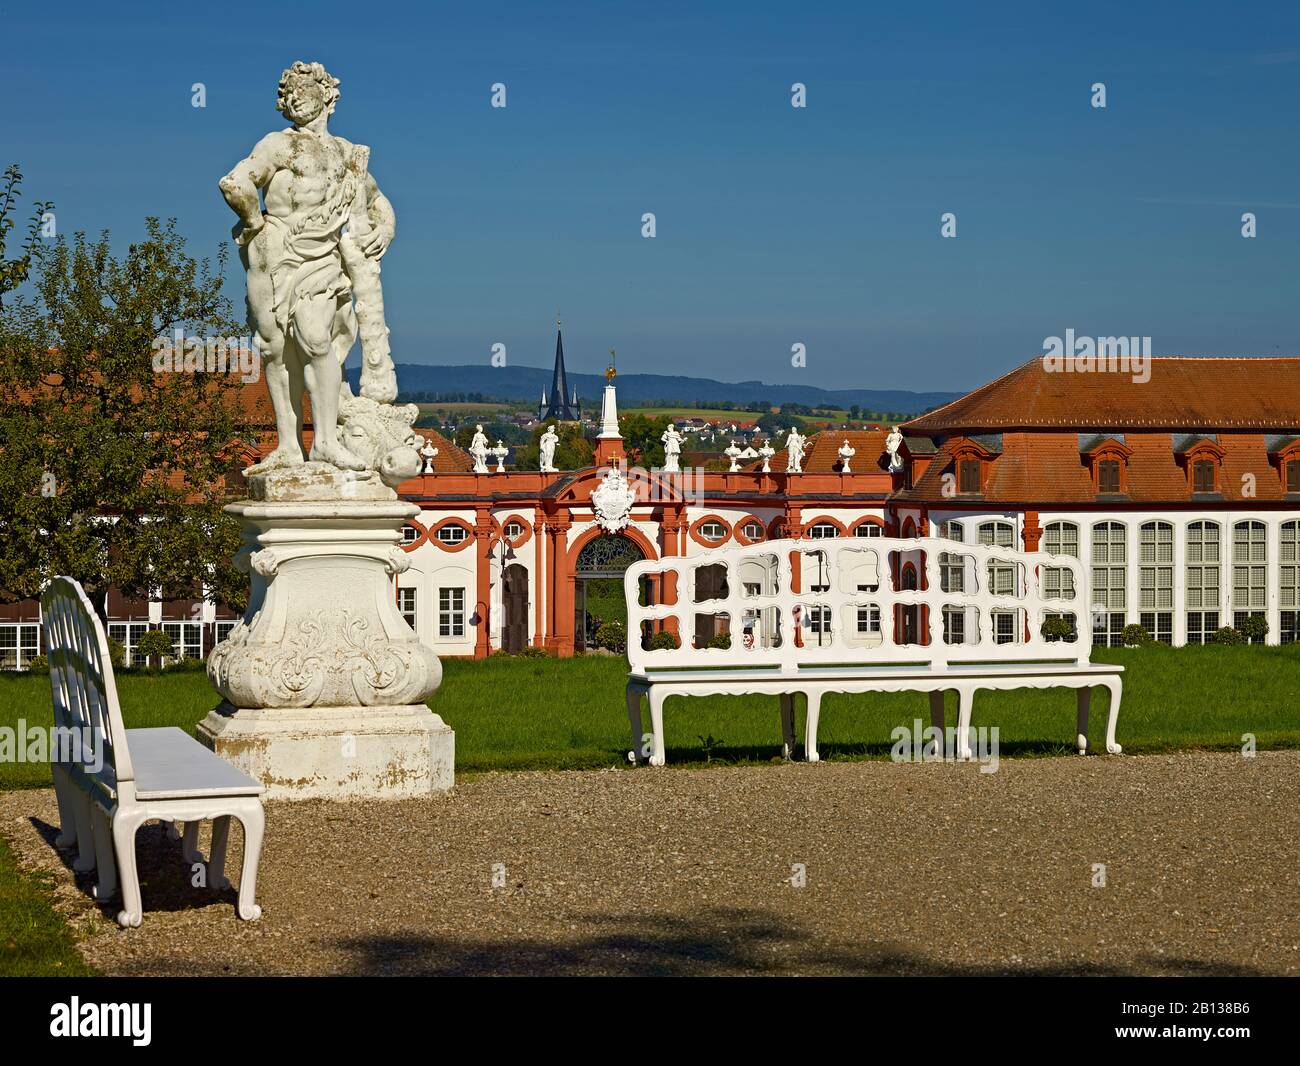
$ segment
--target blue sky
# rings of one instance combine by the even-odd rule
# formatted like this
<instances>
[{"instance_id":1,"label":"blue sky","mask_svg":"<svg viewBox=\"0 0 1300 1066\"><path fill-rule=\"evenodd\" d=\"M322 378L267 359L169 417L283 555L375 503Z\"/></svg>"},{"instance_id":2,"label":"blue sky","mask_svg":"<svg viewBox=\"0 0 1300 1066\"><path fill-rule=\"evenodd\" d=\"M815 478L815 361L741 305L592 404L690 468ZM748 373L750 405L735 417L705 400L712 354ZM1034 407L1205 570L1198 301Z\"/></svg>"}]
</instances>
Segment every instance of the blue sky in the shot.
<instances>
[{"instance_id":1,"label":"blue sky","mask_svg":"<svg viewBox=\"0 0 1300 1066\"><path fill-rule=\"evenodd\" d=\"M263 134L284 124L274 107L277 76L293 59L320 59L343 83L333 131L372 147L372 171L398 211L398 236L384 262L385 299L398 362L488 362L492 343L506 343L511 363L548 364L556 310L562 310L571 369L597 371L615 345L621 369L818 385L963 390L1039 354L1047 335L1151 335L1156 354L1300 355L1300 6L1293 4L922 4L802 3L290 4L241 4L95 5L78 3L6 5L0 162L23 165L26 197L55 199L61 231L109 229L121 245L140 232L144 215L175 216L195 251L211 253L233 224L215 183ZM957 240L940 238L940 214L957 214ZM1259 237L1240 237L1242 212L1257 213ZM808 108L789 106L793 82L807 84ZM1090 107L1090 85L1106 83L1107 109ZM506 83L508 107L489 107L492 83ZM807 345L807 367L790 366L791 344ZM640 218L655 212L658 236L642 239ZM206 84L207 107L191 107L192 83ZM242 305L242 275L234 262L231 289Z\"/></svg>"}]
</instances>

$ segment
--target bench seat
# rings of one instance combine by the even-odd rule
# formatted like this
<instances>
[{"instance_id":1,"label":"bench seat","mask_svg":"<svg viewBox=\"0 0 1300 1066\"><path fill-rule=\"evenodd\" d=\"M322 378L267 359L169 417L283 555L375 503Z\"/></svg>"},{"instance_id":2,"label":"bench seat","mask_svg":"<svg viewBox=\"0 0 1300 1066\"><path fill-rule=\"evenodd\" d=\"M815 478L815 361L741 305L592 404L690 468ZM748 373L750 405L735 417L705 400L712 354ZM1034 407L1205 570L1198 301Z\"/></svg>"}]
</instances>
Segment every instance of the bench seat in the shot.
<instances>
[{"instance_id":1,"label":"bench seat","mask_svg":"<svg viewBox=\"0 0 1300 1066\"><path fill-rule=\"evenodd\" d=\"M142 800L186 799L219 796L261 796L266 789L259 782L215 754L178 727L128 729L126 733L135 771L136 799Z\"/></svg>"}]
</instances>

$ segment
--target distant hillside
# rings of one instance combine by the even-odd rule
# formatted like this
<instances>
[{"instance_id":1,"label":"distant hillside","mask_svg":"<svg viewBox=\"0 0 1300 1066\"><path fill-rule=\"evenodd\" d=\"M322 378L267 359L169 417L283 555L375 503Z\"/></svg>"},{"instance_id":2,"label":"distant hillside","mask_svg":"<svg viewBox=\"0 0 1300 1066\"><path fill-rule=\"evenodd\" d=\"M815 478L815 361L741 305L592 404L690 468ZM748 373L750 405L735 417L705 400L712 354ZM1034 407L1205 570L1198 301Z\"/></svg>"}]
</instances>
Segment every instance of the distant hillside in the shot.
<instances>
[{"instance_id":1,"label":"distant hillside","mask_svg":"<svg viewBox=\"0 0 1300 1066\"><path fill-rule=\"evenodd\" d=\"M854 404L866 410L915 415L954 400L961 394L949 392L919 392L869 388L828 390L812 386L766 384L755 380L735 383L686 376L627 373L617 376L619 403L625 407L653 404L672 405L726 401L739 405L765 400L774 405L786 403L847 408ZM479 394L488 399L537 403L543 390L549 390L552 372L549 368L518 366L495 368L485 365L440 366L398 363L397 376L404 398L417 394ZM584 404L597 405L604 386L603 375L569 373L570 388L576 387ZM348 370L349 379L355 388L359 369L354 363Z\"/></svg>"}]
</instances>

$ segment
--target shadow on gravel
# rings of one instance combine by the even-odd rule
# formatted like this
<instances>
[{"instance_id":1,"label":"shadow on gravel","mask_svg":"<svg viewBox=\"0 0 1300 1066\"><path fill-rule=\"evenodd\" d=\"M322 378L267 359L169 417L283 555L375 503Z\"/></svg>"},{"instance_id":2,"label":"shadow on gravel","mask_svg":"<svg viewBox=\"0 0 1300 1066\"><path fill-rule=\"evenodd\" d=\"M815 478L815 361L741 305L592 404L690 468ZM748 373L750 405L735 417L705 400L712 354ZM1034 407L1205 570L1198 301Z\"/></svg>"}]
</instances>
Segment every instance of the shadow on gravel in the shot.
<instances>
[{"instance_id":1,"label":"shadow on gravel","mask_svg":"<svg viewBox=\"0 0 1300 1066\"><path fill-rule=\"evenodd\" d=\"M898 943L884 942L838 946L815 943L786 919L761 911L718 909L696 919L641 915L593 920L594 932L564 940L524 939L502 942L415 936L342 939L336 943L355 957L351 975L473 976L573 975L653 976L746 974L780 976L801 974L971 976L1110 976L1133 975L1254 976L1262 972L1253 968L1188 959L1144 957L1130 965L1110 966L1085 963L1048 966L956 965L926 958Z\"/></svg>"},{"instance_id":2,"label":"shadow on gravel","mask_svg":"<svg viewBox=\"0 0 1300 1066\"><path fill-rule=\"evenodd\" d=\"M166 823L150 822L139 828L136 837L137 870L145 912L194 910L219 904L233 907L237 901L237 888L218 891L192 885L195 874L191 864L184 861L181 841L169 838ZM55 846L58 827L33 816L29 822L74 877L77 886L97 907L105 918L114 922L121 907L120 894L106 903L95 901L93 890L98 878L96 871L77 872L71 867L77 856L77 845L65 849ZM236 818L232 826L225 875L237 886L242 854L242 827Z\"/></svg>"}]
</instances>

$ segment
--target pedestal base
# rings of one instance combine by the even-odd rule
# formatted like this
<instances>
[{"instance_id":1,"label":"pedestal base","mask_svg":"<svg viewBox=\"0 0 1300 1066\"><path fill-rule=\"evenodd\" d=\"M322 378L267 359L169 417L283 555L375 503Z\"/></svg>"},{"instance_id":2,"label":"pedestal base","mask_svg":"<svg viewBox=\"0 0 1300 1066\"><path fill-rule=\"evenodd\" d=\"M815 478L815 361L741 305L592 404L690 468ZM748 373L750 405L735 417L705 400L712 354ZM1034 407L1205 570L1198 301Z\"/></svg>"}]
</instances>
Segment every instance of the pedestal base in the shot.
<instances>
[{"instance_id":1,"label":"pedestal base","mask_svg":"<svg viewBox=\"0 0 1300 1066\"><path fill-rule=\"evenodd\" d=\"M266 799L399 799L417 797L450 789L454 782L454 732L423 704L383 707L235 708L223 701L197 728L196 735L206 747L266 785Z\"/></svg>"}]
</instances>

